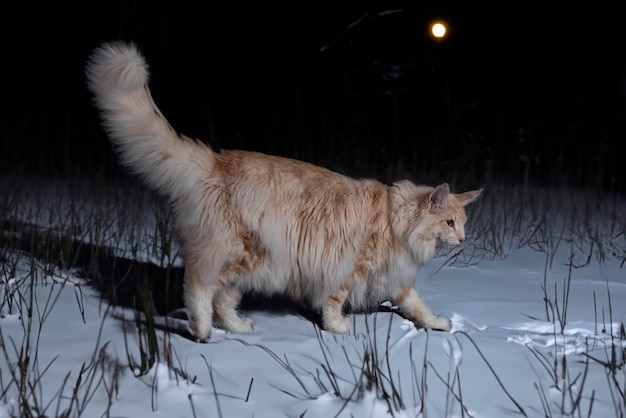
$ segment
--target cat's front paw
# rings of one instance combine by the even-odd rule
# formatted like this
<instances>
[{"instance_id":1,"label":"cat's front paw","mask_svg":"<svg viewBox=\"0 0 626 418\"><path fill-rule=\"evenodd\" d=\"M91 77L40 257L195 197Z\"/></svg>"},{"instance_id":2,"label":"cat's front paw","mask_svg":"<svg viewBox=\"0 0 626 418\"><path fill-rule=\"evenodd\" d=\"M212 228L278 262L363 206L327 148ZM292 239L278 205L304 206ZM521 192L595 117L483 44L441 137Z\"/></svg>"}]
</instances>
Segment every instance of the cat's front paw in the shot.
<instances>
[{"instance_id":1,"label":"cat's front paw","mask_svg":"<svg viewBox=\"0 0 626 418\"><path fill-rule=\"evenodd\" d=\"M230 331L237 333L249 333L253 332L254 328L254 323L252 319L248 317L244 317L238 316L236 321L230 323Z\"/></svg>"},{"instance_id":2,"label":"cat's front paw","mask_svg":"<svg viewBox=\"0 0 626 418\"><path fill-rule=\"evenodd\" d=\"M324 321L324 330L335 333L345 333L352 328L352 322L351 318L342 316L338 318L333 318L332 320L328 320Z\"/></svg>"},{"instance_id":3,"label":"cat's front paw","mask_svg":"<svg viewBox=\"0 0 626 418\"><path fill-rule=\"evenodd\" d=\"M434 319L432 324L429 327L435 330L446 331L450 331L452 327L452 323L450 319L442 315L437 315Z\"/></svg>"},{"instance_id":4,"label":"cat's front paw","mask_svg":"<svg viewBox=\"0 0 626 418\"><path fill-rule=\"evenodd\" d=\"M226 331L234 333L249 333L253 332L254 328L254 322L251 318L247 317L243 317L233 312L229 317L223 318L216 316L214 319L214 325L225 330Z\"/></svg>"}]
</instances>

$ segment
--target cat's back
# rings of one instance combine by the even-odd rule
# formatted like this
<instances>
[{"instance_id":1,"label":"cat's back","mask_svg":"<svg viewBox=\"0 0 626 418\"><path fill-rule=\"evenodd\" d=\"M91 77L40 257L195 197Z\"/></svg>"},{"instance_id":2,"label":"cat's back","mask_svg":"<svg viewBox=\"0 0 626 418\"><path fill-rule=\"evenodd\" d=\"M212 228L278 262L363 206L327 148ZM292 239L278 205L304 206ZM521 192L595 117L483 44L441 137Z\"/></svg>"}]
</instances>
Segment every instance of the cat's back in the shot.
<instances>
[{"instance_id":1,"label":"cat's back","mask_svg":"<svg viewBox=\"0 0 626 418\"><path fill-rule=\"evenodd\" d=\"M298 225L299 233L308 228L317 231L335 231L357 229L361 230L375 217L386 216L387 204L387 186L376 180L370 179L355 179L313 164L298 160L252 152L232 150L221 152L219 159L220 179L229 191L231 202L242 216L242 220L254 229L269 225L276 231L283 230L285 225Z\"/></svg>"},{"instance_id":2,"label":"cat's back","mask_svg":"<svg viewBox=\"0 0 626 418\"><path fill-rule=\"evenodd\" d=\"M240 150L224 150L219 153L218 160L218 170L225 180L236 181L250 181L275 183L292 182L302 183L306 185L312 185L321 181L348 185L353 179L325 168L305 161L257 152Z\"/></svg>"},{"instance_id":3,"label":"cat's back","mask_svg":"<svg viewBox=\"0 0 626 418\"><path fill-rule=\"evenodd\" d=\"M308 198L324 201L342 200L349 197L357 198L360 194L366 197L372 192L379 193L386 189L385 185L376 180L370 179L356 179L308 162L289 158L248 151L236 150L224 150L219 155L216 166L218 179L235 194L270 194L277 199Z\"/></svg>"}]
</instances>

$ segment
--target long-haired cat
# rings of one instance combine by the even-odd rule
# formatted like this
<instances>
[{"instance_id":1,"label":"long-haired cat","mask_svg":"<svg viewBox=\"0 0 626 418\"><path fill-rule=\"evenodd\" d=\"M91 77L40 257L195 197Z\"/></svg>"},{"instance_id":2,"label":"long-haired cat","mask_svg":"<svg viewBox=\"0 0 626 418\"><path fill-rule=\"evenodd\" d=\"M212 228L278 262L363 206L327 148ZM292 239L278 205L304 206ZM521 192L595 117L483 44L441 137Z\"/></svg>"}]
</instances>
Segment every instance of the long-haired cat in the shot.
<instances>
[{"instance_id":1,"label":"long-haired cat","mask_svg":"<svg viewBox=\"0 0 626 418\"><path fill-rule=\"evenodd\" d=\"M449 331L450 320L433 314L422 301L413 284L418 267L432 260L438 249L455 247L464 241L465 206L479 196L481 189L453 195L446 183L436 187L420 186L404 179L389 186L372 179L354 179L302 161L239 150L215 151L207 144L177 133L154 104L148 85L148 64L133 43L112 42L103 44L92 53L86 68L88 83L109 135L123 162L148 185L166 195L172 204L175 227L181 238L185 254L184 299L190 330L199 341L207 342L214 322L229 332L250 332L253 328L252 320L238 315L237 308L243 293L280 294L301 302L321 313L323 328L341 334L351 328L351 320L343 314L348 309L363 311L375 309L383 302L390 301L417 326Z\"/></svg>"}]
</instances>

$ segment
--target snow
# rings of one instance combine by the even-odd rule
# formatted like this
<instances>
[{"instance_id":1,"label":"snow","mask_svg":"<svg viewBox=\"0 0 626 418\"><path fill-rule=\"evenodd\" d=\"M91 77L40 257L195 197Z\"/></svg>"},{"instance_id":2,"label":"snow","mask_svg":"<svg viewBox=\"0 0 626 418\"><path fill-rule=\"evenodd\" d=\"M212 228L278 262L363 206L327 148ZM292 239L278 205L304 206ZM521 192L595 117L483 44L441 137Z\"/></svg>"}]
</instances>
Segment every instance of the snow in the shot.
<instances>
[{"instance_id":1,"label":"snow","mask_svg":"<svg viewBox=\"0 0 626 418\"><path fill-rule=\"evenodd\" d=\"M324 332L301 312L255 308L246 312L255 322L252 334L231 334L215 328L208 344L197 344L179 333L157 329L158 359L149 367L141 364L149 361L147 332L136 309L111 306L92 286L81 270L52 266L11 244L0 249L0 339L0 417L18 416L25 401L42 415L57 416L70 409L69 416L160 417L465 417L540 416L622 416L626 415L623 323L626 319L625 224L626 202L615 197L600 198L588 192L530 190L534 203L518 189L508 198L501 188L468 207L468 241L451 253L443 253L417 273L416 286L431 309L452 319L452 333L418 330L386 304L380 312L352 315L354 329L342 335ZM73 224L84 227L72 235L86 242L107 242L116 254L162 265L168 262L181 266L179 249L171 243L170 253L163 258L163 246L162 205L152 197L73 185L49 184L30 187L27 194L18 186L2 190L11 202L0 215L56 232ZM172 330L186 326L183 318L167 318ZM1 243L16 234L4 228ZM166 318L156 317L157 324L165 324Z\"/></svg>"}]
</instances>

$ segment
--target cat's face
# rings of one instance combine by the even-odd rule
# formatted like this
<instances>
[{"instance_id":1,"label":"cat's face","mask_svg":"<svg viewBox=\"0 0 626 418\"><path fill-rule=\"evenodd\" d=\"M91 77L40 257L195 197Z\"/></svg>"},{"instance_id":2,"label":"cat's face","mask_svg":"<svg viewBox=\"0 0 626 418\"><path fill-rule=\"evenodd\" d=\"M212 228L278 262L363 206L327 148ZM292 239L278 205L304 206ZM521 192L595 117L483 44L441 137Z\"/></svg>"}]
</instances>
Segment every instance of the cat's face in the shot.
<instances>
[{"instance_id":1,"label":"cat's face","mask_svg":"<svg viewBox=\"0 0 626 418\"><path fill-rule=\"evenodd\" d=\"M476 199L482 193L481 189L458 194L450 193L448 184L443 184L436 187L418 186L408 181L395 182L391 190L392 206L392 226L396 235L412 254L414 259L421 263L430 261L438 249L456 247L465 240L465 226L467 219L464 206Z\"/></svg>"},{"instance_id":2,"label":"cat's face","mask_svg":"<svg viewBox=\"0 0 626 418\"><path fill-rule=\"evenodd\" d=\"M435 219L436 225L433 225L437 235L438 247L445 248L453 248L461 244L465 239L465 225L467 221L467 217L464 209L460 202L453 195L449 195L446 206L438 212L429 214Z\"/></svg>"},{"instance_id":3,"label":"cat's face","mask_svg":"<svg viewBox=\"0 0 626 418\"><path fill-rule=\"evenodd\" d=\"M464 206L476 199L483 190L476 190L460 194L450 194L448 184L443 184L436 187L427 197L427 199L423 204L428 213L427 217L430 218L431 227L437 241L437 247L442 248L453 248L464 242L465 238L465 226L467 219Z\"/></svg>"}]
</instances>

